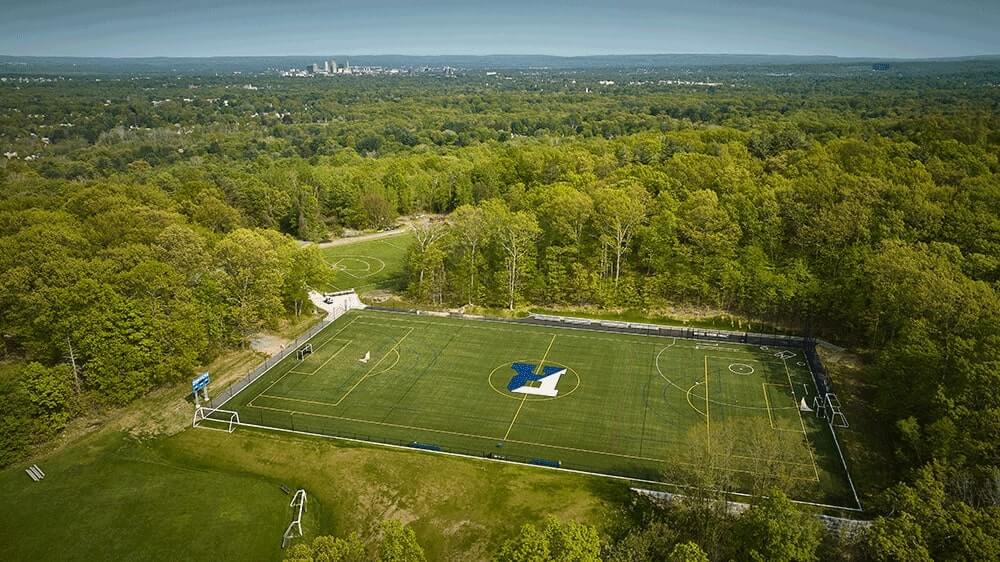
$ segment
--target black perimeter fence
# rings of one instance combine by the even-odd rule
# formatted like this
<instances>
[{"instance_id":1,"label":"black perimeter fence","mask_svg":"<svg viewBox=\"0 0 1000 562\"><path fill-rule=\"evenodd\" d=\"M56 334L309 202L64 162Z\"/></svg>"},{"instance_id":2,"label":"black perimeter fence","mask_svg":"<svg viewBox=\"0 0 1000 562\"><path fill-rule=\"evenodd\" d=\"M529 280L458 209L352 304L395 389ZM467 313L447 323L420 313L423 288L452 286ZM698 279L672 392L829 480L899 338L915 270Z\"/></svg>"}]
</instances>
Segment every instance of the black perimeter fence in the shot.
<instances>
[{"instance_id":1,"label":"black perimeter fence","mask_svg":"<svg viewBox=\"0 0 1000 562\"><path fill-rule=\"evenodd\" d=\"M531 325L550 326L627 334L681 338L695 340L762 346L770 346L802 349L811 372L819 394L824 395L831 392L826 371L816 352L817 339L809 337L671 326L654 324L591 319L538 314L532 314L528 317L516 319L449 312L431 312L414 309L405 309L380 306L367 306L371 310L405 314L424 315Z\"/></svg>"},{"instance_id":2,"label":"black perimeter fence","mask_svg":"<svg viewBox=\"0 0 1000 562\"><path fill-rule=\"evenodd\" d=\"M829 392L826 373L815 350L817 340L806 337L679 327L653 324L599 320L533 314L526 318L516 319L478 315L393 308L380 306L367 306L368 310L419 316L430 316L525 325L550 326L626 334L680 338L713 342L803 349L818 390L822 394ZM500 460L601 474L635 480L660 481L658 469L652 466L631 466L626 468L598 467L552 459L533 457L459 447L445 447L435 444L380 436L333 430L324 424L310 423L308 415L283 412L258 410L241 412L240 424L275 428L345 439L448 453L466 456ZM269 358L212 400L211 407L220 408L231 398L261 377L266 371L292 353L332 322L323 320L303 334L277 354ZM840 509L852 509L835 506L827 506Z\"/></svg>"}]
</instances>

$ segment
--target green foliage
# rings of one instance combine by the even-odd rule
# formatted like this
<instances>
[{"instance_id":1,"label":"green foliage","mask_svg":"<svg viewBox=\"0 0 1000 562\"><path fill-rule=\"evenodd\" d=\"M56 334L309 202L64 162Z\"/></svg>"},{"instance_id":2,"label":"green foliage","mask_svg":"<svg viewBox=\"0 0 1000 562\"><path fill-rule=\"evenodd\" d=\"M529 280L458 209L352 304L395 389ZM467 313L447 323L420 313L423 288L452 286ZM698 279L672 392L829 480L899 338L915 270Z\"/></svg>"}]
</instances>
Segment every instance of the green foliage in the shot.
<instances>
[{"instance_id":1,"label":"green foliage","mask_svg":"<svg viewBox=\"0 0 1000 562\"><path fill-rule=\"evenodd\" d=\"M310 543L298 543L290 548L284 558L285 562L363 562L371 560L382 562L422 562L426 559L423 550L417 542L416 537L412 529L395 520L388 519L381 522L377 535L364 539L356 533L351 533L345 538L329 536L318 536Z\"/></svg>"},{"instance_id":2,"label":"green foliage","mask_svg":"<svg viewBox=\"0 0 1000 562\"><path fill-rule=\"evenodd\" d=\"M600 560L601 544L596 529L587 525L570 521L562 521L551 517L546 520L540 529L529 523L521 527L517 536L510 538L501 546L494 559L500 562L541 562L545 561L566 562L587 562Z\"/></svg>"},{"instance_id":3,"label":"green foliage","mask_svg":"<svg viewBox=\"0 0 1000 562\"><path fill-rule=\"evenodd\" d=\"M671 551L667 558L667 562L708 562L709 560L704 551L695 543L690 541L685 543L678 543Z\"/></svg>"},{"instance_id":4,"label":"green foliage","mask_svg":"<svg viewBox=\"0 0 1000 562\"><path fill-rule=\"evenodd\" d=\"M383 562L421 562L425 560L424 552L417 542L415 534L412 529L395 520L390 519L383 522L381 531L382 537L377 549L378 559Z\"/></svg>"},{"instance_id":5,"label":"green foliage","mask_svg":"<svg viewBox=\"0 0 1000 562\"><path fill-rule=\"evenodd\" d=\"M770 495L761 499L741 515L737 524L739 559L757 561L791 562L796 561L805 562L817 560L817 550L823 537L821 523L811 514L799 512L782 492L773 489Z\"/></svg>"}]
</instances>

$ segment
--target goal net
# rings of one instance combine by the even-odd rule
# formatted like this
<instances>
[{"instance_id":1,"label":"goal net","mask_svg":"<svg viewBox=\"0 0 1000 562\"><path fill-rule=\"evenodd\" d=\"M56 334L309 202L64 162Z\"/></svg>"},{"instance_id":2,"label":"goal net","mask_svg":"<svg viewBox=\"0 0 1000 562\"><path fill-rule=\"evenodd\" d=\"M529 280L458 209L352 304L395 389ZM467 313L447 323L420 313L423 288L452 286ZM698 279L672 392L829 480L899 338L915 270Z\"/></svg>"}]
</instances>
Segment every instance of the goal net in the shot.
<instances>
[{"instance_id":1,"label":"goal net","mask_svg":"<svg viewBox=\"0 0 1000 562\"><path fill-rule=\"evenodd\" d=\"M297 359L301 361L306 357L313 353L313 348L311 343L307 343L298 349L296 353L297 355Z\"/></svg>"},{"instance_id":2,"label":"goal net","mask_svg":"<svg viewBox=\"0 0 1000 562\"><path fill-rule=\"evenodd\" d=\"M833 393L825 393L827 394L815 397L813 406L816 412L816 416L821 419L827 420L832 426L846 428L850 427L843 412L838 397Z\"/></svg>"},{"instance_id":3,"label":"goal net","mask_svg":"<svg viewBox=\"0 0 1000 562\"><path fill-rule=\"evenodd\" d=\"M227 410L205 407L198 407L195 411L192 425L195 427L224 431L232 433L240 423L239 416L236 411Z\"/></svg>"}]
</instances>

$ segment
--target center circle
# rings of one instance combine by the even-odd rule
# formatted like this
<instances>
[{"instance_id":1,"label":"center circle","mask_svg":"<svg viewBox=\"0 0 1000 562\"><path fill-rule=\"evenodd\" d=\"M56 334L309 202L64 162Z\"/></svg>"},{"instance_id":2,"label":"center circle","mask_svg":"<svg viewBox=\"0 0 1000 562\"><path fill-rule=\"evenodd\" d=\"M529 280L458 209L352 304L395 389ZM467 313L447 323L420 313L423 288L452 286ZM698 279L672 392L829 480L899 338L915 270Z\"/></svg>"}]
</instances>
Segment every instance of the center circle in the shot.
<instances>
[{"instance_id":1,"label":"center circle","mask_svg":"<svg viewBox=\"0 0 1000 562\"><path fill-rule=\"evenodd\" d=\"M346 255L333 258L337 260L330 264L334 270L341 271L358 278L365 278L373 276L383 271L386 266L384 261L376 257L360 255Z\"/></svg>"},{"instance_id":2,"label":"center circle","mask_svg":"<svg viewBox=\"0 0 1000 562\"><path fill-rule=\"evenodd\" d=\"M510 392L506 390L506 384L515 373L512 367L513 363L532 363L536 365L541 361L515 360L496 366L490 373L488 380L491 388L498 393L511 399L529 401L543 401L556 400L569 395L579 388L581 381L577 372L572 368L560 363L546 360L545 364L565 368L566 372L561 378L572 377L576 383L566 392L560 391L557 396L549 397Z\"/></svg>"},{"instance_id":3,"label":"center circle","mask_svg":"<svg viewBox=\"0 0 1000 562\"><path fill-rule=\"evenodd\" d=\"M754 373L755 369L751 366L746 364L740 363L733 363L728 366L729 370L733 373L740 375L749 375Z\"/></svg>"}]
</instances>

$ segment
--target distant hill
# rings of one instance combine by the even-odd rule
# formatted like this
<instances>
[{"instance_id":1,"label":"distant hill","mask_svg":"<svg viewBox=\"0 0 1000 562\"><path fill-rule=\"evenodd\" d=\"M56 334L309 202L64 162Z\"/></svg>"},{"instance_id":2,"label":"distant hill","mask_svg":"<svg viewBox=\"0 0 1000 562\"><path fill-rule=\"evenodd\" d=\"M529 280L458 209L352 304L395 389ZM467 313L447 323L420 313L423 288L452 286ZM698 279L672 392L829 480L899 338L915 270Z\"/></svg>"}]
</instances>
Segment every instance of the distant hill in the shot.
<instances>
[{"instance_id":1,"label":"distant hill","mask_svg":"<svg viewBox=\"0 0 1000 562\"><path fill-rule=\"evenodd\" d=\"M642 55L608 55L567 57L543 55L490 55L482 56L460 55L418 56L396 55L327 55L307 56L174 58L170 57L126 58L0 56L0 74L186 74L197 75L230 74L235 72L256 73L277 69L299 68L331 58L354 65L411 68L450 66L469 70L542 68L557 70L585 69L696 68L746 66L827 65L883 62L894 63L978 61L987 62L1000 62L1000 55L938 59L847 58L831 56L765 55L751 54L646 54Z\"/></svg>"}]
</instances>

